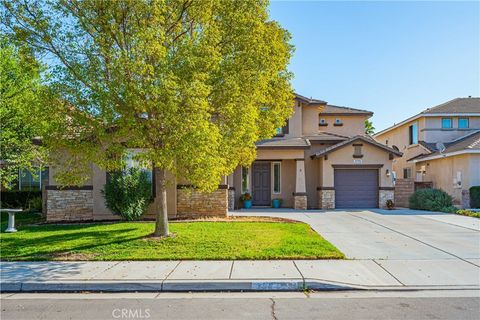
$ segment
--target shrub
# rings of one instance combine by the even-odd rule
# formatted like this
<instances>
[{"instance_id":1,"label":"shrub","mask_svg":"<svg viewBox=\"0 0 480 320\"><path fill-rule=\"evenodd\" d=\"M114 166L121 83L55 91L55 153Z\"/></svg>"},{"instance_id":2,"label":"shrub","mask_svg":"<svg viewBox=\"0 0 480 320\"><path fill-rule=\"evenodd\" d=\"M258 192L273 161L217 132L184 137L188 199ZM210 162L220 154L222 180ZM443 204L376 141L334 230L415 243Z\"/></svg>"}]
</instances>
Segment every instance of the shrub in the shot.
<instances>
[{"instance_id":1,"label":"shrub","mask_svg":"<svg viewBox=\"0 0 480 320\"><path fill-rule=\"evenodd\" d=\"M136 168L131 168L124 171L118 171L110 174L105 185L105 189L102 192L106 201L107 207L114 213L119 215L129 221L138 219L141 215L145 213L152 200L152 185L148 178L147 173L143 170Z\"/></svg>"},{"instance_id":2,"label":"shrub","mask_svg":"<svg viewBox=\"0 0 480 320\"><path fill-rule=\"evenodd\" d=\"M435 211L440 211L446 208L452 207L452 198L447 193L440 189L420 189L415 192L409 199L409 207L412 209L424 210Z\"/></svg>"},{"instance_id":3,"label":"shrub","mask_svg":"<svg viewBox=\"0 0 480 320\"><path fill-rule=\"evenodd\" d=\"M480 208L480 186L474 186L470 188L470 206L473 208Z\"/></svg>"},{"instance_id":4,"label":"shrub","mask_svg":"<svg viewBox=\"0 0 480 320\"><path fill-rule=\"evenodd\" d=\"M453 206L448 206L450 207L444 207L439 210L439 211L447 213L456 213L457 209L458 210L457 208Z\"/></svg>"},{"instance_id":5,"label":"shrub","mask_svg":"<svg viewBox=\"0 0 480 320\"><path fill-rule=\"evenodd\" d=\"M41 211L42 207L42 191L1 191L0 202L1 208L19 208L27 210Z\"/></svg>"},{"instance_id":6,"label":"shrub","mask_svg":"<svg viewBox=\"0 0 480 320\"><path fill-rule=\"evenodd\" d=\"M454 213L461 215L473 217L480 218L480 212L476 212L469 210L458 210Z\"/></svg>"}]
</instances>

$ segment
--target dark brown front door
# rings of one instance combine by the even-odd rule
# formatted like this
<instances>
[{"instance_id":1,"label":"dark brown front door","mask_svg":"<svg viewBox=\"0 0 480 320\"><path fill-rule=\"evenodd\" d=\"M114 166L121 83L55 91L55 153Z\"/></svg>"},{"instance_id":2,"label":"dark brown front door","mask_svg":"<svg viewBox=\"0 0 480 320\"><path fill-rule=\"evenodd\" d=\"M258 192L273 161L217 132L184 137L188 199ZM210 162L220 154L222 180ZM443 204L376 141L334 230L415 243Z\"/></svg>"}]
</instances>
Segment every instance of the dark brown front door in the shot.
<instances>
[{"instance_id":1,"label":"dark brown front door","mask_svg":"<svg viewBox=\"0 0 480 320\"><path fill-rule=\"evenodd\" d=\"M253 167L252 173L253 179L253 205L262 206L269 206L271 199L271 189L270 185L271 181L270 162L254 162Z\"/></svg>"}]
</instances>

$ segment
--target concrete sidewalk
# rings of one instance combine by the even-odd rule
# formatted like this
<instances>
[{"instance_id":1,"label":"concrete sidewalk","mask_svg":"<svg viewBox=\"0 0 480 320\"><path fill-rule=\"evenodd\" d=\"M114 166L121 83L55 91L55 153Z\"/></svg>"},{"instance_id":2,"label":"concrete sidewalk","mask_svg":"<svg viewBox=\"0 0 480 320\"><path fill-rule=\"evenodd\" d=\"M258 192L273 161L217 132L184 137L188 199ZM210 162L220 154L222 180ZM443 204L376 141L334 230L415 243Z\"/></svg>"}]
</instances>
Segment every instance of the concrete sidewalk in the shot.
<instances>
[{"instance_id":1,"label":"concrete sidewalk","mask_svg":"<svg viewBox=\"0 0 480 320\"><path fill-rule=\"evenodd\" d=\"M460 289L480 289L480 270L477 266L466 263L458 267L453 260L415 260L397 261L391 266L387 260L294 260L244 261L149 261L127 262L1 262L1 292L24 292L119 291L123 292L144 291L294 291L307 289L320 290L347 290L358 289L383 290Z\"/></svg>"}]
</instances>

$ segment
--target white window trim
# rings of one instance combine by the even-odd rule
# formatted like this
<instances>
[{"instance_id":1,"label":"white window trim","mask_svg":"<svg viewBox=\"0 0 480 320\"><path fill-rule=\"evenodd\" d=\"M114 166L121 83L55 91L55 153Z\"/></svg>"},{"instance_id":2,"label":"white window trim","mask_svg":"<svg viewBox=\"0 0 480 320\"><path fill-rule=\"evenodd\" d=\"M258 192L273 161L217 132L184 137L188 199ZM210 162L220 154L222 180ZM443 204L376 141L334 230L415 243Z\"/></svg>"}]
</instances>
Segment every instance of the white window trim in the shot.
<instances>
[{"instance_id":1,"label":"white window trim","mask_svg":"<svg viewBox=\"0 0 480 320\"><path fill-rule=\"evenodd\" d=\"M341 118L336 118L335 120L335 124L341 124L342 122Z\"/></svg>"},{"instance_id":2,"label":"white window trim","mask_svg":"<svg viewBox=\"0 0 480 320\"><path fill-rule=\"evenodd\" d=\"M325 124L326 123L326 119L325 118L321 118L320 120L320 124Z\"/></svg>"},{"instance_id":3,"label":"white window trim","mask_svg":"<svg viewBox=\"0 0 480 320\"><path fill-rule=\"evenodd\" d=\"M242 194L246 193L250 193L251 186L250 185L250 167L246 167L247 171L247 188L245 191L243 188L243 174L244 168L242 165L241 170L241 190Z\"/></svg>"},{"instance_id":4,"label":"white window trim","mask_svg":"<svg viewBox=\"0 0 480 320\"><path fill-rule=\"evenodd\" d=\"M282 188L282 182L281 184L282 176L282 172L281 174L282 169L281 162L279 161L273 161L271 165L271 169L272 173L271 178L271 182L272 194L281 194ZM275 164L278 164L279 166L279 189L276 193L275 190Z\"/></svg>"}]
</instances>

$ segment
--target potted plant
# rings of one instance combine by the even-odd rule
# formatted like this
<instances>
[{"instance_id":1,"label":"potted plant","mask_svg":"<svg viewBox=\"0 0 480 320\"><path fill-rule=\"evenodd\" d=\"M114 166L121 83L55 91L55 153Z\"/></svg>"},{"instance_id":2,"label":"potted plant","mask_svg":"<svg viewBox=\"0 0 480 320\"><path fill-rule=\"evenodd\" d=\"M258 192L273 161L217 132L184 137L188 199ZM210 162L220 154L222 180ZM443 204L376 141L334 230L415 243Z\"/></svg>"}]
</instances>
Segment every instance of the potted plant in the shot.
<instances>
[{"instance_id":1,"label":"potted plant","mask_svg":"<svg viewBox=\"0 0 480 320\"><path fill-rule=\"evenodd\" d=\"M394 207L394 202L390 199L386 201L386 206L388 210L392 210Z\"/></svg>"},{"instance_id":2,"label":"potted plant","mask_svg":"<svg viewBox=\"0 0 480 320\"><path fill-rule=\"evenodd\" d=\"M244 208L246 209L250 209L252 206L252 197L250 193L245 193L241 195L240 199L243 203Z\"/></svg>"},{"instance_id":3,"label":"potted plant","mask_svg":"<svg viewBox=\"0 0 480 320\"><path fill-rule=\"evenodd\" d=\"M272 207L275 208L280 208L282 201L282 199L280 198L276 198L272 200Z\"/></svg>"}]
</instances>

